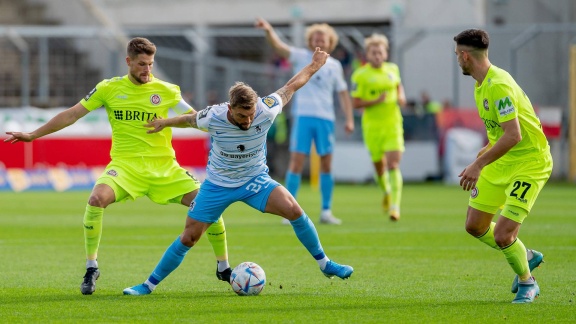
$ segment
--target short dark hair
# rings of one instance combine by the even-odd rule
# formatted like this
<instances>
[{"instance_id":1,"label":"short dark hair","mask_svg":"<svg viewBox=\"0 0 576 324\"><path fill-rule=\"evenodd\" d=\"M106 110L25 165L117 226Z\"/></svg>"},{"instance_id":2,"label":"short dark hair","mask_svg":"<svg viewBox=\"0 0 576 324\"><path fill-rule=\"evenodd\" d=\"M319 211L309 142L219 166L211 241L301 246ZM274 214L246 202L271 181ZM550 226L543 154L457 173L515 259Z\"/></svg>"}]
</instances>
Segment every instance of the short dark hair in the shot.
<instances>
[{"instance_id":1,"label":"short dark hair","mask_svg":"<svg viewBox=\"0 0 576 324\"><path fill-rule=\"evenodd\" d=\"M248 85L242 82L237 82L229 89L230 105L233 108L242 108L248 110L254 107L256 103L258 97L256 92Z\"/></svg>"},{"instance_id":2,"label":"short dark hair","mask_svg":"<svg viewBox=\"0 0 576 324\"><path fill-rule=\"evenodd\" d=\"M472 47L476 49L488 49L489 43L489 37L487 32L483 30L479 29L468 29L459 33L458 35L454 36L454 40L457 45L462 45Z\"/></svg>"},{"instance_id":3,"label":"short dark hair","mask_svg":"<svg viewBox=\"0 0 576 324\"><path fill-rule=\"evenodd\" d=\"M156 45L149 40L141 37L137 37L130 40L127 46L127 55L131 58L133 58L140 54L154 55L156 51Z\"/></svg>"}]
</instances>

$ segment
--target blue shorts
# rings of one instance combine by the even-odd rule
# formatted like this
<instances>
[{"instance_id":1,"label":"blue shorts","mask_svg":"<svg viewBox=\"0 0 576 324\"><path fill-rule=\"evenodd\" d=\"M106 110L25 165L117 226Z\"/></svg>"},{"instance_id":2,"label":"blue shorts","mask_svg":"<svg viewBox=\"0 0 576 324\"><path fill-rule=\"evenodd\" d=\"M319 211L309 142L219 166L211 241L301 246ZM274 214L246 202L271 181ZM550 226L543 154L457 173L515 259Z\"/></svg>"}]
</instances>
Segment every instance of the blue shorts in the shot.
<instances>
[{"instance_id":1,"label":"blue shorts","mask_svg":"<svg viewBox=\"0 0 576 324\"><path fill-rule=\"evenodd\" d=\"M318 155L323 156L333 153L334 147L335 137L334 133L335 129L334 122L329 120L312 117L296 117L294 120L291 132L290 143L290 151L309 155L310 153L312 140L313 141Z\"/></svg>"},{"instance_id":2,"label":"blue shorts","mask_svg":"<svg viewBox=\"0 0 576 324\"><path fill-rule=\"evenodd\" d=\"M212 223L216 222L227 207L231 204L235 202L241 201L258 210L264 212L266 207L267 201L271 193L276 187L281 186L266 173L262 173L249 181L240 187L230 188L215 185L207 180L203 182L195 199L192 203L187 214L190 217L198 221L206 223Z\"/></svg>"}]
</instances>

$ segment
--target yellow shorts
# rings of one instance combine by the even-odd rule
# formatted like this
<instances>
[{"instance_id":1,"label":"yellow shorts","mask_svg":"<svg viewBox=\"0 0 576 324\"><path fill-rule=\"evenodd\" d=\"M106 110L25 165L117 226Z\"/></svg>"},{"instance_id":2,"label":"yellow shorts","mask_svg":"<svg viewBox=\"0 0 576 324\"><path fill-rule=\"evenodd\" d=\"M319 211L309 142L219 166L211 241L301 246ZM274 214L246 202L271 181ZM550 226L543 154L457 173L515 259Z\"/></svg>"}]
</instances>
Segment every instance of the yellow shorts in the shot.
<instances>
[{"instance_id":1,"label":"yellow shorts","mask_svg":"<svg viewBox=\"0 0 576 324\"><path fill-rule=\"evenodd\" d=\"M482 171L476 186L472 191L469 200L469 206L478 210L489 213L494 214L500 209L507 210L506 206L514 206L523 209L527 213L516 213L512 207L512 212L503 212L502 215L521 224L530 211L534 204L540 192L548 180L551 174L553 165L551 155L547 153L538 158L514 164L500 164L496 162L487 165Z\"/></svg>"},{"instance_id":2,"label":"yellow shorts","mask_svg":"<svg viewBox=\"0 0 576 324\"><path fill-rule=\"evenodd\" d=\"M372 162L377 162L382 160L382 158L386 152L395 151L403 152L405 150L404 141L404 134L402 124L391 127L387 127L379 125L370 125L364 122L362 126L364 142L366 147L370 154Z\"/></svg>"},{"instance_id":3,"label":"yellow shorts","mask_svg":"<svg viewBox=\"0 0 576 324\"><path fill-rule=\"evenodd\" d=\"M175 159L171 157L153 158L139 158L124 158L111 161L107 166L103 173L96 182L96 184L107 184L113 189L116 195L116 202L124 201L129 199L133 200L142 196L147 196L153 201L159 204L179 203L184 195L200 188L200 183L196 178L185 169L180 166Z\"/></svg>"}]
</instances>

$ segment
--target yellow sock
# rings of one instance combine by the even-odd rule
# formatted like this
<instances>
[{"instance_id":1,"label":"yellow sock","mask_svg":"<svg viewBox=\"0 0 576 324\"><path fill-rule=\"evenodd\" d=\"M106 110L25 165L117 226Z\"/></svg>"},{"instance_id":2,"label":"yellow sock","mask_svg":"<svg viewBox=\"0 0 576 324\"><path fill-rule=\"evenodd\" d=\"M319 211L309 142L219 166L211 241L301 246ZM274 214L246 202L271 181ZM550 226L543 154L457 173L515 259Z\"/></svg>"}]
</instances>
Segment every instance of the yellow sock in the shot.
<instances>
[{"instance_id":1,"label":"yellow sock","mask_svg":"<svg viewBox=\"0 0 576 324\"><path fill-rule=\"evenodd\" d=\"M520 280L527 280L531 276L527 259L526 249L524 245L518 237L513 243L501 249L505 256L508 262L514 271L519 277Z\"/></svg>"},{"instance_id":2,"label":"yellow sock","mask_svg":"<svg viewBox=\"0 0 576 324\"><path fill-rule=\"evenodd\" d=\"M383 175L380 176L376 175L376 181L379 186L384 193L385 193L389 192L390 188L390 179L388 171L384 171Z\"/></svg>"},{"instance_id":3,"label":"yellow sock","mask_svg":"<svg viewBox=\"0 0 576 324\"><path fill-rule=\"evenodd\" d=\"M96 207L87 205L85 211L83 224L84 226L85 248L86 252L87 260L96 260L100 241L102 232L102 222L103 218L104 208Z\"/></svg>"},{"instance_id":4,"label":"yellow sock","mask_svg":"<svg viewBox=\"0 0 576 324\"><path fill-rule=\"evenodd\" d=\"M208 239L212 247L217 260L220 261L224 261L228 259L227 250L227 243L225 227L224 222L222 217L220 217L217 222L208 227L207 231L206 231Z\"/></svg>"},{"instance_id":5,"label":"yellow sock","mask_svg":"<svg viewBox=\"0 0 576 324\"><path fill-rule=\"evenodd\" d=\"M482 235L478 237L475 238L479 239L482 242L494 249L499 250L500 250L500 247L496 244L495 240L494 233L495 222L491 222L491 223L488 230Z\"/></svg>"},{"instance_id":6,"label":"yellow sock","mask_svg":"<svg viewBox=\"0 0 576 324\"><path fill-rule=\"evenodd\" d=\"M389 173L391 188L391 205L398 208L400 207L402 192L403 184L403 180L402 175L400 169L392 169L388 171Z\"/></svg>"}]
</instances>

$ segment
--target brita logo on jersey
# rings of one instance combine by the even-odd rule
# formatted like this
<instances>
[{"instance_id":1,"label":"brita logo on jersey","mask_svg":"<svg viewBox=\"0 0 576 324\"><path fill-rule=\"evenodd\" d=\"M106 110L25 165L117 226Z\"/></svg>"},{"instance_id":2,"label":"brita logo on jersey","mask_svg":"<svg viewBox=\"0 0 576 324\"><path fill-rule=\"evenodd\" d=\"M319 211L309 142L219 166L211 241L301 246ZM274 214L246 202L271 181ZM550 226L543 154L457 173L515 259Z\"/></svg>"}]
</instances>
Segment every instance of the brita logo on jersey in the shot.
<instances>
[{"instance_id":1,"label":"brita logo on jersey","mask_svg":"<svg viewBox=\"0 0 576 324\"><path fill-rule=\"evenodd\" d=\"M157 117L156 113L144 112L140 111L120 110L114 110L114 116L116 120L124 120L128 121L132 120L141 121L146 121L151 120Z\"/></svg>"}]
</instances>

